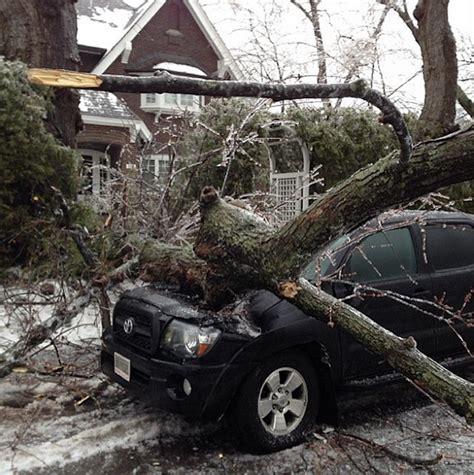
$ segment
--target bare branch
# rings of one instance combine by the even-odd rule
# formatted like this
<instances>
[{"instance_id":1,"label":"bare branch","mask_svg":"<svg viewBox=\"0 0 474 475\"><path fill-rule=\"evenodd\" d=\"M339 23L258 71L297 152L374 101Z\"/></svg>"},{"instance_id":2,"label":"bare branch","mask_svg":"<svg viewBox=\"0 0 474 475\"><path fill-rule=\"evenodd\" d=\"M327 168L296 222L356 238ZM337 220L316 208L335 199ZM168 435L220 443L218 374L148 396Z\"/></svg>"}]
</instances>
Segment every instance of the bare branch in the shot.
<instances>
[{"instance_id":1,"label":"bare branch","mask_svg":"<svg viewBox=\"0 0 474 475\"><path fill-rule=\"evenodd\" d=\"M474 119L474 103L468 96L458 83L457 88L457 99L459 103L471 118Z\"/></svg>"}]
</instances>

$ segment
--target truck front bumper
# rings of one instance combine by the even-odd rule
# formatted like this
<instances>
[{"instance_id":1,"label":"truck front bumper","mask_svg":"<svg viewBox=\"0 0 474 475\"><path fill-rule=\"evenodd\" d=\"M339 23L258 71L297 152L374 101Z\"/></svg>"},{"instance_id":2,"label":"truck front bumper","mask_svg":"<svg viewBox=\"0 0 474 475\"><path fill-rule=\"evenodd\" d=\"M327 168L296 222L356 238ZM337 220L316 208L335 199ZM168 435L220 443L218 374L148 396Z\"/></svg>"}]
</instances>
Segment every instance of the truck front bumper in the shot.
<instances>
[{"instance_id":1,"label":"truck front bumper","mask_svg":"<svg viewBox=\"0 0 474 475\"><path fill-rule=\"evenodd\" d=\"M102 338L101 367L104 374L124 387L138 397L165 411L179 413L190 419L201 419L211 420L220 418L225 412L242 380L255 365L226 363L217 365L201 364L196 360L180 363L139 355L115 341L110 333L105 333ZM122 356L130 360L130 381L127 381L114 372L114 353L118 353ZM183 385L186 379L191 390L187 395Z\"/></svg>"}]
</instances>

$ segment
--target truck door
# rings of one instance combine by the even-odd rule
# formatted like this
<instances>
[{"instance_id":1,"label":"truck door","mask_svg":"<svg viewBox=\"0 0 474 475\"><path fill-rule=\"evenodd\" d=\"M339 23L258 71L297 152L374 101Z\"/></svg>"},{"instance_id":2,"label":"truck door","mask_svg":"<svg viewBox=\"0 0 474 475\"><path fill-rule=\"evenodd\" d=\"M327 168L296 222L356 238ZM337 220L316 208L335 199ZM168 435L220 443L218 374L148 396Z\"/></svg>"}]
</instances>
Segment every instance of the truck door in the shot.
<instances>
[{"instance_id":1,"label":"truck door","mask_svg":"<svg viewBox=\"0 0 474 475\"><path fill-rule=\"evenodd\" d=\"M469 223L454 223L452 224L429 224L420 228L426 239L426 256L431 272L435 300L448 311L437 310L437 314L445 318L447 322L435 320L435 332L437 344L435 359L441 360L449 356L464 355L468 354L464 345L474 352L474 327L466 325L468 318L473 324L474 300L474 227Z\"/></svg>"},{"instance_id":2,"label":"truck door","mask_svg":"<svg viewBox=\"0 0 474 475\"><path fill-rule=\"evenodd\" d=\"M431 296L431 279L429 274L420 263L420 254L416 249L413 238L414 232L412 225L400 228L380 231L365 238L352 249L344 269L344 278L375 289L373 293L366 287L361 297L354 297L346 302L368 316L384 327L401 337L414 337L420 350L428 354L434 354L434 321L419 311L409 302L405 303L390 291L408 297L425 298ZM348 335L342 335L342 347L344 351L345 377L350 379L361 375L374 375L390 371L390 367L381 357L370 352Z\"/></svg>"}]
</instances>

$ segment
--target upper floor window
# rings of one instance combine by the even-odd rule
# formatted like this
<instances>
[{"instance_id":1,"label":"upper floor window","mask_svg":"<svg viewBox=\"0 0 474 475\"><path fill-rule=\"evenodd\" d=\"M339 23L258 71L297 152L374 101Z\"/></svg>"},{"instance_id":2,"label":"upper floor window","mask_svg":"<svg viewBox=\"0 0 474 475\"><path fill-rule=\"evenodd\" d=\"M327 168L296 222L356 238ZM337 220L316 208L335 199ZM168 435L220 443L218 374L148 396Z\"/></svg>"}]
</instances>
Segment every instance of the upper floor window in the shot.
<instances>
[{"instance_id":1,"label":"upper floor window","mask_svg":"<svg viewBox=\"0 0 474 475\"><path fill-rule=\"evenodd\" d=\"M199 111L203 102L203 97L189 94L164 93L160 94L150 93L141 94L141 105L142 109L152 112L170 113L174 114L186 111L195 112Z\"/></svg>"},{"instance_id":2,"label":"upper floor window","mask_svg":"<svg viewBox=\"0 0 474 475\"><path fill-rule=\"evenodd\" d=\"M146 105L154 105L156 100L155 98L156 94L154 93L147 93L145 94L144 95L144 100Z\"/></svg>"}]
</instances>

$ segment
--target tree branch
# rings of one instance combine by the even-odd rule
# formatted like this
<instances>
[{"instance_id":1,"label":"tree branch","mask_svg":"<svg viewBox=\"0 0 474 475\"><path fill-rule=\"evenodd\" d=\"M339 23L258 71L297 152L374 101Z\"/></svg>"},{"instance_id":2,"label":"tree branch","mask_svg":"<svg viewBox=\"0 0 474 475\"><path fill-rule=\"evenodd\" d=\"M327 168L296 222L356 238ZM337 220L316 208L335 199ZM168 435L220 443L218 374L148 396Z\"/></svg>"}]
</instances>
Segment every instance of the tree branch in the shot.
<instances>
[{"instance_id":1,"label":"tree branch","mask_svg":"<svg viewBox=\"0 0 474 475\"><path fill-rule=\"evenodd\" d=\"M391 0L377 0L377 2L386 6L390 8L395 11L402 20L410 30L414 37L417 42L419 42L419 30L415 25L408 11L406 1L403 2L403 9L398 6Z\"/></svg>"},{"instance_id":2,"label":"tree branch","mask_svg":"<svg viewBox=\"0 0 474 475\"><path fill-rule=\"evenodd\" d=\"M404 339L397 336L379 325L369 318L352 307L315 287L303 279L298 279L298 285L299 289L293 301L304 312L324 321L329 322L346 331L365 347L379 355L383 355L385 360L395 369L414 382L433 396L446 402L459 414L465 417L469 423L474 423L474 384L465 381L419 351L416 347L416 341L411 337Z\"/></svg>"},{"instance_id":3,"label":"tree branch","mask_svg":"<svg viewBox=\"0 0 474 475\"><path fill-rule=\"evenodd\" d=\"M457 88L457 99L459 103L470 117L474 120L474 102L470 99L458 83Z\"/></svg>"},{"instance_id":4,"label":"tree branch","mask_svg":"<svg viewBox=\"0 0 474 475\"><path fill-rule=\"evenodd\" d=\"M379 92L369 87L365 81L360 80L347 84L306 84L288 85L242 81L229 81L189 78L171 74L167 72L161 72L151 77L137 77L113 75L97 75L56 70L38 69L30 69L29 74L30 80L37 84L59 87L68 87L88 89L96 89L113 92L142 93L180 93L220 97L248 97L269 98L275 101L303 99L308 98L359 98L377 107L383 114L381 121L392 126L400 144L400 162L407 162L412 150L412 140L402 115L395 105Z\"/></svg>"},{"instance_id":5,"label":"tree branch","mask_svg":"<svg viewBox=\"0 0 474 475\"><path fill-rule=\"evenodd\" d=\"M298 1L294 0L290 0L290 2L300 10L308 20L312 23L312 18L310 14Z\"/></svg>"}]
</instances>

